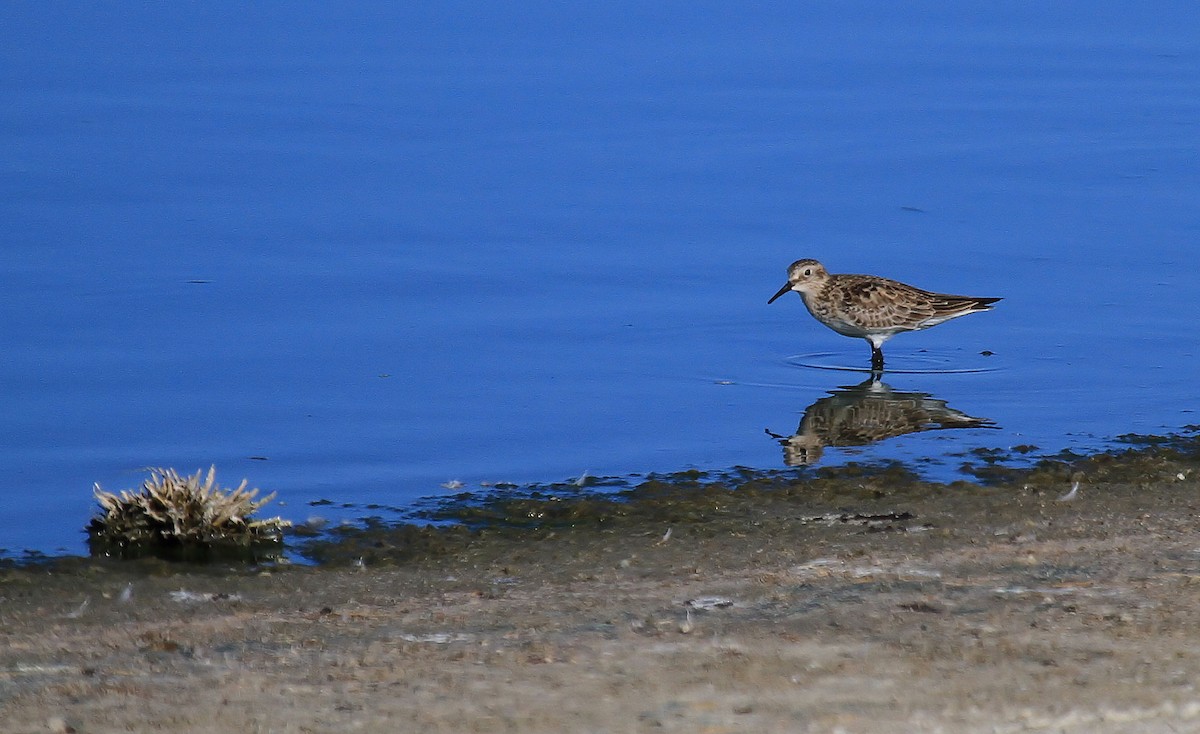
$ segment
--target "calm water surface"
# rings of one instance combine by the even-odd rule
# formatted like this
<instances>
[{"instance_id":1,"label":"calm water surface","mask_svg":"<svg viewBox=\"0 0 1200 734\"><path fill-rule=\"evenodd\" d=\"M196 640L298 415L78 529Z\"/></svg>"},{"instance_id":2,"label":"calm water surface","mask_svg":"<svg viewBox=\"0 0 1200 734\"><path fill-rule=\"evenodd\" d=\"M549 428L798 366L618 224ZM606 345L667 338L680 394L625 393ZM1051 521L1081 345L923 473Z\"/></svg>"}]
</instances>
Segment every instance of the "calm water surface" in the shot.
<instances>
[{"instance_id":1,"label":"calm water surface","mask_svg":"<svg viewBox=\"0 0 1200 734\"><path fill-rule=\"evenodd\" d=\"M964 451L978 447L1101 448L1122 432L1164 432L1197 422L1195 325L1200 295L1194 252L1200 237L1200 11L1193 3L1147 2L1121 10L1107 4L833 3L751 12L679 3L607 3L600 6L360 3L350 9L317 3L248 11L233 3L169 6L5 4L0 10L0 176L3 255L0 259L0 390L0 548L81 553L93 481L113 490L136 486L147 466L218 467L218 478L278 491L285 517L360 516L370 503L398 507L447 491L442 483L545 482L580 476L786 465L783 445L812 404L833 405L866 375L800 366L866 366L869 348L818 326L791 295L767 307L793 259L815 256L835 272L875 272L935 290L1005 297L995 310L890 341L886 388L936 412L939 405L988 424L907 434L867 446L824 446L820 464L891 457L923 462L932 476L954 475Z\"/></svg>"}]
</instances>

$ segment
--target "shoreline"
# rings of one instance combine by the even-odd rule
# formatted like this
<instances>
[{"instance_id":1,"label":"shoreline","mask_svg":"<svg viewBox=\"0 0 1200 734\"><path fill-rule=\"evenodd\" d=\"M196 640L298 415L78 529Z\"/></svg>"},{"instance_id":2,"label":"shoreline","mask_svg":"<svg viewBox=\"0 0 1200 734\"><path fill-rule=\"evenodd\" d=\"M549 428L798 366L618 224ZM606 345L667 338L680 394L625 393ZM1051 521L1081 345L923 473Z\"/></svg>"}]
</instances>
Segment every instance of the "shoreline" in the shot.
<instances>
[{"instance_id":1,"label":"shoreline","mask_svg":"<svg viewBox=\"0 0 1200 734\"><path fill-rule=\"evenodd\" d=\"M489 527L421 537L357 533L352 551L323 565L234 568L75 559L0 569L0 701L11 731L347 731L351 730L514 731L943 731L1146 732L1200 727L1200 645L1193 638L1200 619L1200 462L1194 438L1043 467L992 485L930 485L887 471L792 482L751 480L740 486L643 487L636 501L575 508L550 500L558 513L536 527ZM1065 502L1072 470L1084 472L1079 492ZM533 506L515 498L502 509L527 515ZM372 547L361 566L347 559Z\"/></svg>"},{"instance_id":2,"label":"shoreline","mask_svg":"<svg viewBox=\"0 0 1200 734\"><path fill-rule=\"evenodd\" d=\"M640 500L649 486L673 495L672 501L689 498L675 493L701 487L723 487L737 492L743 485L758 488L827 481L843 487L845 481L865 476L890 477L906 484L918 483L954 488L1015 482L1028 475L1045 482L1047 473L1069 477L1073 466L1145 449L1165 447L1200 454L1200 425L1185 425L1178 432L1159 435L1121 434L1086 452L1070 448L1045 454L1035 445L1016 445L1007 448L979 447L944 456L942 461L960 459L960 467L954 472L944 469L931 476L922 462L888 458L845 461L839 464L761 469L739 466L722 469L687 469L616 476L584 474L580 479L522 484L509 482L419 498L407 509L369 504L358 507L357 518L342 517L335 524L311 511L306 520L283 518L292 524L285 532L285 545L278 552L264 546L265 554L243 554L233 545L215 552L213 563L233 562L320 565L321 561L307 556L314 540L324 554L337 545L337 537L348 541L363 530L398 529L404 534L432 525L442 529L449 526L485 527L491 525L535 529L539 523L529 521L525 515L543 513L560 523L586 519L593 505ZM35 549L0 549L0 568L46 566L83 559L104 560L95 554L88 555L89 538L80 541L84 554L61 548L55 551ZM282 505L268 505L260 515L277 514ZM324 499L308 503L315 509L334 502ZM347 554L333 550L339 561ZM539 499L550 499L539 509ZM86 536L86 526L77 532Z\"/></svg>"}]
</instances>

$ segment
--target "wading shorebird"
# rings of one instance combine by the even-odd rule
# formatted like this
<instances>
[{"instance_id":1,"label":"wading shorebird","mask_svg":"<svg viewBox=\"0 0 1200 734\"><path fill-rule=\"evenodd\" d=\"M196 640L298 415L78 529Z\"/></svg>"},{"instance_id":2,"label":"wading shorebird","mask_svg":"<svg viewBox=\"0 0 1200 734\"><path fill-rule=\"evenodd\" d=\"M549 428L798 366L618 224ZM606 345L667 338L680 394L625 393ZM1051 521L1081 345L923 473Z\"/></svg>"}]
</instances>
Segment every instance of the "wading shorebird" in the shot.
<instances>
[{"instance_id":1,"label":"wading shorebird","mask_svg":"<svg viewBox=\"0 0 1200 734\"><path fill-rule=\"evenodd\" d=\"M948 320L976 312L990 310L991 304L1002 299L973 297L929 292L900 282L876 276L851 274L829 274L821 263L812 259L803 259L792 263L788 270L788 282L768 301L768 305L789 291L798 291L812 317L841 335L866 339L872 348L871 371L882 371L884 359L881 348L883 343L898 333L926 329Z\"/></svg>"}]
</instances>

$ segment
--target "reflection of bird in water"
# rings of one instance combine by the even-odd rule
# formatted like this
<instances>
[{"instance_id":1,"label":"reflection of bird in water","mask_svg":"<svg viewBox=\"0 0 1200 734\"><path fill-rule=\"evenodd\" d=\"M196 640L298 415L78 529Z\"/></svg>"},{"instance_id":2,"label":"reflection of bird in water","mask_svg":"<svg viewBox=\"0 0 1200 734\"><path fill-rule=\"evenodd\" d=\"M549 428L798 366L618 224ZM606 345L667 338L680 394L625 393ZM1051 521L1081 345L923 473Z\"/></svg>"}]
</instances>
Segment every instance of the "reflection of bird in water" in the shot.
<instances>
[{"instance_id":1,"label":"reflection of bird in water","mask_svg":"<svg viewBox=\"0 0 1200 734\"><path fill-rule=\"evenodd\" d=\"M818 463L825 446L839 447L862 446L910 433L953 428L992 428L996 425L988 419L975 418L948 407L945 401L932 398L929 394L916 392L897 392L874 376L860 384L832 391L807 408L795 434L787 437L766 431L783 445L785 463L789 466L803 466Z\"/></svg>"},{"instance_id":2,"label":"reflection of bird in water","mask_svg":"<svg viewBox=\"0 0 1200 734\"><path fill-rule=\"evenodd\" d=\"M866 339L872 347L872 371L883 370L882 344L898 333L929 328L954 318L981 311L990 310L990 304L1002 299L962 296L929 292L897 281L872 275L829 274L819 261L804 258L791 264L788 271L788 282L769 300L769 304L791 290L799 293L811 315L826 326L843 335Z\"/></svg>"}]
</instances>

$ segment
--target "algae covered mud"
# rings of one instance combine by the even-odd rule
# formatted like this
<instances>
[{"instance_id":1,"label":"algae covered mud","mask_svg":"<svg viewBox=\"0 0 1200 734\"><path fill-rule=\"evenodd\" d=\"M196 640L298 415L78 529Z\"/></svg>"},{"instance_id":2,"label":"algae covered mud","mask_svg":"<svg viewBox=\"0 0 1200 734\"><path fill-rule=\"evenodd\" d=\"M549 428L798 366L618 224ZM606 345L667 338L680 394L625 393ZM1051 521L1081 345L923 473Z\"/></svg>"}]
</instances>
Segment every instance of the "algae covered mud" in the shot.
<instances>
[{"instance_id":1,"label":"algae covered mud","mask_svg":"<svg viewBox=\"0 0 1200 734\"><path fill-rule=\"evenodd\" d=\"M1011 449L977 449L963 454L959 472L973 481L931 482L902 461L859 463L813 469L764 471L741 467L722 472L690 471L638 479L583 476L572 482L522 487L513 484L430 501L415 510L399 511L405 519L388 521L376 514L359 521L330 527L317 515L297 527L279 518L259 520L252 514L272 497L255 502L245 483L228 495L214 484L214 468L202 486L199 472L185 479L171 470L157 469L138 492L125 491L119 496L97 490L102 512L89 525L92 555L117 558L158 557L176 560L271 564L290 560L328 564L402 563L463 548L489 533L536 537L593 526L634 525L703 525L715 515L728 515L735 506L761 509L823 497L847 502L918 492L953 503L959 495L972 496L985 484L1018 493L1060 493L1059 502L1074 501L1082 486L1117 481L1140 483L1186 481L1200 454L1200 434L1191 426L1184 433L1161 436L1126 435L1120 439L1128 448L1086 455L1065 451L1051 457L1031 458L1037 447L1022 444ZM908 518L907 514L861 515L844 513L833 518L844 523L866 522L874 528ZM802 425L795 437L777 437L787 451L796 451L796 440L814 436ZM803 524L822 519L783 512L780 517ZM955 421L976 421L959 413ZM374 505L363 512L388 510ZM929 422L929 411L921 411L922 420ZM927 430L947 427L930 423Z\"/></svg>"},{"instance_id":2,"label":"algae covered mud","mask_svg":"<svg viewBox=\"0 0 1200 734\"><path fill-rule=\"evenodd\" d=\"M808 501L821 500L851 508L859 501L919 494L933 507L940 501L952 505L979 494L984 489L1068 502L1094 495L1088 487L1118 483L1131 486L1189 481L1200 460L1200 434L1191 426L1183 433L1161 436L1126 435L1121 438L1126 448L1085 455L1067 451L1032 461L1029 456L1037 447L1019 445L1010 450L980 449L964 454L961 471L976 481L930 482L912 467L899 462L852 464L806 471L760 471L742 467L717 474L692 471L654 477L619 489L627 480L590 478L588 482L499 489L480 494L465 493L432 503L415 513L417 520L391 523L375 517L360 524L343 525L323 533L301 527L299 534L312 536L294 547L305 557L319 563L395 563L444 552L471 542L481 534L500 533L535 538L592 526L666 527L703 525L716 517L730 518L740 507L756 516L777 509L779 522L839 522L883 529L892 515L860 515L848 510L831 518L795 514Z\"/></svg>"},{"instance_id":3,"label":"algae covered mud","mask_svg":"<svg viewBox=\"0 0 1200 734\"><path fill-rule=\"evenodd\" d=\"M153 561L118 562L76 558L1 570L0 697L9 731L341 732L354 730L521 731L1004 732L1043 731L1078 733L1189 731L1200 725L1200 646L1194 634L1200 622L1200 444L1191 434L1146 440L1123 451L1050 460L1009 473L994 454L975 463L993 469L986 483L930 484L899 466L838 470L807 478L757 475L716 481L697 476L654 480L616 495L546 491L459 504L442 511L468 524L444 528L376 525L341 529L310 548L324 565L199 567Z\"/></svg>"}]
</instances>

